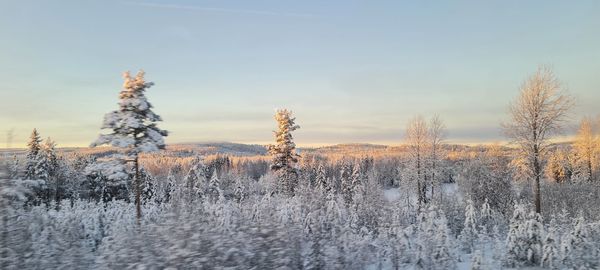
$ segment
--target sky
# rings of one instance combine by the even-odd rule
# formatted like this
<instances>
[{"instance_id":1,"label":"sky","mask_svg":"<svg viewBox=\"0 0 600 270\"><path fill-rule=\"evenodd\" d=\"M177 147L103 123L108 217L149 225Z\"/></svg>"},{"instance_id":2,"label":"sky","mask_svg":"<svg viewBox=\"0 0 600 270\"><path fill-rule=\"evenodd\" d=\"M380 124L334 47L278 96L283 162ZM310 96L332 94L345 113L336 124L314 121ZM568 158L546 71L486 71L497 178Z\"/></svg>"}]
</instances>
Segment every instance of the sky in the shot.
<instances>
[{"instance_id":1,"label":"sky","mask_svg":"<svg viewBox=\"0 0 600 270\"><path fill-rule=\"evenodd\" d=\"M124 71L144 69L148 80L156 83L146 94L164 120L159 126L170 131L167 143L222 141L263 144L272 141L276 108L287 108L293 111L301 128L295 134L297 145L304 146L344 143L365 143L402 144L406 123L417 114L427 118L437 114L446 122L449 143L476 143L503 141L500 122L507 120L507 105L516 97L520 84L541 65L550 65L577 102L571 117L571 127L584 115L600 115L600 1L355 1L351 0L305 1L274 0L270 1L193 1L171 0L96 1L76 0L16 1L0 0L0 136L5 142L9 130L13 131L12 147L22 147L34 127L45 137L51 137L61 146L86 146L98 136L103 115L116 109Z\"/></svg>"}]
</instances>

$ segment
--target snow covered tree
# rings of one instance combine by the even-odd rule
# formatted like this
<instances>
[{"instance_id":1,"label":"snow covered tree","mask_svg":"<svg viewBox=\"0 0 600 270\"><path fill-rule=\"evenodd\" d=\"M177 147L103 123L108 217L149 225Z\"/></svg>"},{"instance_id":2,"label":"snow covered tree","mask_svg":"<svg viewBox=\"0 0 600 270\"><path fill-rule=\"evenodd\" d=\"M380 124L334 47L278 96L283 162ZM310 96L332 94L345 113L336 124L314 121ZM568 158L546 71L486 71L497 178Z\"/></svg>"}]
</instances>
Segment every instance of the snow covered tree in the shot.
<instances>
[{"instance_id":1,"label":"snow covered tree","mask_svg":"<svg viewBox=\"0 0 600 270\"><path fill-rule=\"evenodd\" d=\"M223 195L222 193L223 193L220 186L220 180L217 174L217 170L214 170L209 182L209 189L208 191L211 198L213 202L215 202L220 199Z\"/></svg>"},{"instance_id":2,"label":"snow covered tree","mask_svg":"<svg viewBox=\"0 0 600 270\"><path fill-rule=\"evenodd\" d=\"M416 175L418 206L419 210L421 209L421 205L427 202L426 193L427 188L425 168L425 162L428 137L429 136L428 131L427 124L421 116L417 116L409 122L406 131L406 141L409 147L409 151Z\"/></svg>"},{"instance_id":3,"label":"snow covered tree","mask_svg":"<svg viewBox=\"0 0 600 270\"><path fill-rule=\"evenodd\" d=\"M527 265L531 265L536 266L541 264L542 255L543 243L544 228L542 224L542 219L540 214L532 212L531 211L525 224L526 228L527 250Z\"/></svg>"},{"instance_id":4,"label":"snow covered tree","mask_svg":"<svg viewBox=\"0 0 600 270\"><path fill-rule=\"evenodd\" d=\"M245 199L246 195L246 189L241 177L237 177L236 180L235 185L236 183L235 192L235 198L238 203L240 203Z\"/></svg>"},{"instance_id":5,"label":"snow covered tree","mask_svg":"<svg viewBox=\"0 0 600 270\"><path fill-rule=\"evenodd\" d=\"M103 134L90 146L109 145L123 149L127 157L116 157L124 161L133 162L134 170L135 189L136 215L139 221L141 217L141 186L139 174L139 153L158 151L165 148L164 137L168 135L167 131L158 128L156 122L161 121L161 117L152 111L152 106L147 100L145 93L147 89L154 85L154 83L145 81L144 72L140 70L135 77L131 77L130 72L125 72L123 76L124 80L123 88L119 95L119 109L111 112L105 115L102 128L112 130L111 134Z\"/></svg>"},{"instance_id":6,"label":"snow covered tree","mask_svg":"<svg viewBox=\"0 0 600 270\"><path fill-rule=\"evenodd\" d=\"M292 132L300 128L300 126L295 123L295 117L292 117L292 112L286 109L279 109L274 116L278 124L278 130L274 132L276 143L268 146L269 155L270 153L273 158L271 166L271 169L277 173L280 179L280 184L279 188L286 193L292 194L297 183L297 172L294 165L298 162L299 155L296 152L295 148L296 146L293 140Z\"/></svg>"},{"instance_id":7,"label":"snow covered tree","mask_svg":"<svg viewBox=\"0 0 600 270\"><path fill-rule=\"evenodd\" d=\"M186 193L190 201L197 197L201 197L205 195L206 189L208 188L207 184L209 180L209 172L207 167L200 156L195 157L187 174L184 178L184 184L187 192Z\"/></svg>"},{"instance_id":8,"label":"snow covered tree","mask_svg":"<svg viewBox=\"0 0 600 270\"><path fill-rule=\"evenodd\" d=\"M340 172L340 193L341 193L345 203L348 205L351 203L352 199L353 186L351 185L353 184L352 179L352 165L348 162L344 162L341 167Z\"/></svg>"},{"instance_id":9,"label":"snow covered tree","mask_svg":"<svg viewBox=\"0 0 600 270\"><path fill-rule=\"evenodd\" d=\"M438 115L435 115L431 120L429 126L428 136L429 142L429 167L431 187L431 199L434 195L434 188L440 184L438 180L440 176L439 172L442 154L442 148L443 142L446 136L446 129L444 123Z\"/></svg>"},{"instance_id":10,"label":"snow covered tree","mask_svg":"<svg viewBox=\"0 0 600 270\"><path fill-rule=\"evenodd\" d=\"M365 177L361 169L361 167L359 163L355 163L353 167L351 178L352 193L352 197L355 198L359 196L363 196L364 194Z\"/></svg>"},{"instance_id":11,"label":"snow covered tree","mask_svg":"<svg viewBox=\"0 0 600 270\"><path fill-rule=\"evenodd\" d=\"M553 72L547 68L541 68L526 80L521 87L519 96L510 106L510 122L504 124L505 133L513 142L519 146L519 159L523 163L520 167L529 180L533 180L533 191L535 210L537 214L541 212L540 178L543 172L543 157L547 154L550 136L560 130L573 103L572 99L563 92L561 84Z\"/></svg>"},{"instance_id":12,"label":"snow covered tree","mask_svg":"<svg viewBox=\"0 0 600 270\"><path fill-rule=\"evenodd\" d=\"M35 168L35 173L36 179L44 181L44 186L39 192L38 196L40 196L47 204L52 197L56 197L56 193L50 194L53 190L55 192L60 191L58 175L59 171L59 167L58 158L55 151L56 143L49 138L47 138L41 148L38 154L36 167Z\"/></svg>"},{"instance_id":13,"label":"snow covered tree","mask_svg":"<svg viewBox=\"0 0 600 270\"><path fill-rule=\"evenodd\" d=\"M559 148L552 152L549 156L546 168L546 177L552 180L557 183L563 183L571 179L573 170L571 167L572 163L571 165L569 154L564 150Z\"/></svg>"},{"instance_id":14,"label":"snow covered tree","mask_svg":"<svg viewBox=\"0 0 600 270\"><path fill-rule=\"evenodd\" d=\"M597 269L600 263L598 260L598 251L594 244L587 227L584 218L581 216L575 219L575 224L572 230L568 235L564 236L561 244L562 258L562 266L569 269Z\"/></svg>"},{"instance_id":15,"label":"snow covered tree","mask_svg":"<svg viewBox=\"0 0 600 270\"><path fill-rule=\"evenodd\" d=\"M316 180L316 185L317 189L323 193L326 193L330 188L328 184L327 177L323 164L319 164L317 169Z\"/></svg>"},{"instance_id":16,"label":"snow covered tree","mask_svg":"<svg viewBox=\"0 0 600 270\"><path fill-rule=\"evenodd\" d=\"M162 195L162 201L165 202L170 202L175 192L175 189L177 185L177 180L175 175L175 171L172 169L170 169L168 175L167 174L166 184L164 189L164 193Z\"/></svg>"},{"instance_id":17,"label":"snow covered tree","mask_svg":"<svg viewBox=\"0 0 600 270\"><path fill-rule=\"evenodd\" d=\"M8 179L17 179L20 175L20 161L15 154L13 156L8 165L7 172L8 170Z\"/></svg>"},{"instance_id":18,"label":"snow covered tree","mask_svg":"<svg viewBox=\"0 0 600 270\"><path fill-rule=\"evenodd\" d=\"M415 269L452 269L456 268L456 261L452 247L451 238L447 225L447 221L442 212L438 210L432 205L427 210L422 212L419 216L419 225L418 225L416 246L417 250L415 264Z\"/></svg>"},{"instance_id":19,"label":"snow covered tree","mask_svg":"<svg viewBox=\"0 0 600 270\"><path fill-rule=\"evenodd\" d=\"M465 217L464 226L459 238L461 242L464 251L468 253L472 252L475 246L478 234L477 229L477 222L475 209L471 200L467 198L467 204L465 208Z\"/></svg>"},{"instance_id":20,"label":"snow covered tree","mask_svg":"<svg viewBox=\"0 0 600 270\"><path fill-rule=\"evenodd\" d=\"M516 205L510 222L509 229L507 237L506 252L503 263L506 266L510 267L514 267L522 265L521 261L526 261L527 251L525 235L525 210L523 205Z\"/></svg>"},{"instance_id":21,"label":"snow covered tree","mask_svg":"<svg viewBox=\"0 0 600 270\"><path fill-rule=\"evenodd\" d=\"M41 146L40 144L42 141L38 132L37 129L33 129L32 133L31 133L29 142L27 144L28 149L26 154L25 175L25 179L33 179L37 178L35 169L37 165L38 161L38 154L41 150Z\"/></svg>"},{"instance_id":22,"label":"snow covered tree","mask_svg":"<svg viewBox=\"0 0 600 270\"><path fill-rule=\"evenodd\" d=\"M464 169L457 179L458 185L464 194L470 198L477 205L482 205L486 199L491 209L507 216L511 215L514 197L512 184L512 180L506 172L508 169L504 168L504 173L501 167L496 169L493 161L490 157L484 156L480 156L468 161Z\"/></svg>"},{"instance_id":23,"label":"snow covered tree","mask_svg":"<svg viewBox=\"0 0 600 270\"><path fill-rule=\"evenodd\" d=\"M485 198L484 202L481 207L480 214L480 222L482 230L483 230L487 233L491 232L491 228L492 228L494 224L492 224L492 211L488 202L488 198Z\"/></svg>"},{"instance_id":24,"label":"snow covered tree","mask_svg":"<svg viewBox=\"0 0 600 270\"><path fill-rule=\"evenodd\" d=\"M526 217L523 205L516 205L510 224L507 240L506 254L504 260L504 265L508 267L535 266L540 265L542 256L542 246L543 226L541 223L541 216L533 211Z\"/></svg>"},{"instance_id":25,"label":"snow covered tree","mask_svg":"<svg viewBox=\"0 0 600 270\"><path fill-rule=\"evenodd\" d=\"M581 159L581 164L577 164L583 167L581 171L585 172L585 177L588 182L594 180L594 172L597 161L596 160L598 149L598 138L595 132L595 128L590 118L586 117L581 121L579 129L577 133L574 148L577 155Z\"/></svg>"},{"instance_id":26,"label":"snow covered tree","mask_svg":"<svg viewBox=\"0 0 600 270\"><path fill-rule=\"evenodd\" d=\"M109 158L111 159L98 161L96 160L91 160L86 166L84 170L84 175L86 178L83 183L85 198L97 200L101 200L105 203L114 199L125 200L129 198L129 174L122 159L114 158Z\"/></svg>"},{"instance_id":27,"label":"snow covered tree","mask_svg":"<svg viewBox=\"0 0 600 270\"><path fill-rule=\"evenodd\" d=\"M544 238L541 262L541 266L547 269L559 269L560 257L560 252L558 246L559 242L554 228L550 227Z\"/></svg>"}]
</instances>

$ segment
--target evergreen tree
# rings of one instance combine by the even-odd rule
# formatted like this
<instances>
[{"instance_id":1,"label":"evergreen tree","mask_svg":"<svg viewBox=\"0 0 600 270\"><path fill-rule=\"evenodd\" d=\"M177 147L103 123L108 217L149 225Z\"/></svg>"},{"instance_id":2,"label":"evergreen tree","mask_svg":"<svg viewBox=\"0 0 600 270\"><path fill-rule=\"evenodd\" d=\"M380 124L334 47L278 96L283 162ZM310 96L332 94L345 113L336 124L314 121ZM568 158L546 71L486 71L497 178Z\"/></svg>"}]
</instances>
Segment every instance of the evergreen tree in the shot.
<instances>
[{"instance_id":1,"label":"evergreen tree","mask_svg":"<svg viewBox=\"0 0 600 270\"><path fill-rule=\"evenodd\" d=\"M527 260L527 253L524 236L525 232L525 211L523 205L516 205L510 222L508 235L507 236L506 253L504 257L503 262L504 266L511 267L516 267L522 265L522 262Z\"/></svg>"},{"instance_id":2,"label":"evergreen tree","mask_svg":"<svg viewBox=\"0 0 600 270\"><path fill-rule=\"evenodd\" d=\"M341 190L340 191L344 200L344 201L348 206L352 201L352 196L353 188L352 183L353 185L352 178L352 166L350 163L346 162L342 165L340 172L340 181L341 179L340 186Z\"/></svg>"},{"instance_id":3,"label":"evergreen tree","mask_svg":"<svg viewBox=\"0 0 600 270\"><path fill-rule=\"evenodd\" d=\"M58 158L55 151L56 144L49 137L44 143L38 153L37 162L35 169L35 173L36 179L43 180L44 182L43 186L36 192L39 192L38 196L44 201L48 203L51 197L56 197L56 192L59 192L61 188L59 185L58 178L59 169Z\"/></svg>"},{"instance_id":4,"label":"evergreen tree","mask_svg":"<svg viewBox=\"0 0 600 270\"><path fill-rule=\"evenodd\" d=\"M292 132L300 128L300 126L295 123L295 117L292 117L292 112L286 109L282 109L276 111L275 118L278 124L278 130L274 132L276 144L268 146L268 150L273 158L271 166L271 170L275 171L279 177L280 183L279 189L285 193L292 194L297 184L297 172L294 165L298 162L298 155L295 150L296 145L293 140Z\"/></svg>"},{"instance_id":5,"label":"evergreen tree","mask_svg":"<svg viewBox=\"0 0 600 270\"><path fill-rule=\"evenodd\" d=\"M443 214L432 205L425 211L419 213L419 223L417 231L416 253L415 268L418 269L452 269L456 268L456 261L453 253L450 235L447 225L447 221Z\"/></svg>"},{"instance_id":6,"label":"evergreen tree","mask_svg":"<svg viewBox=\"0 0 600 270\"><path fill-rule=\"evenodd\" d=\"M165 192L163 195L163 201L166 202L170 202L174 194L175 188L177 184L175 173L173 169L172 169L168 171L170 172L167 176L167 182L165 190Z\"/></svg>"},{"instance_id":7,"label":"evergreen tree","mask_svg":"<svg viewBox=\"0 0 600 270\"><path fill-rule=\"evenodd\" d=\"M473 202L468 198L467 203L465 210L465 217L464 226L459 238L461 242L464 252L471 253L476 244L475 242L478 234L477 229L477 224L475 208L474 209Z\"/></svg>"},{"instance_id":8,"label":"evergreen tree","mask_svg":"<svg viewBox=\"0 0 600 270\"><path fill-rule=\"evenodd\" d=\"M27 144L28 150L27 148L26 158L25 179L35 179L37 176L35 171L38 161L38 155L41 149L41 145L40 144L42 141L38 132L37 129L33 129L32 133L31 133L29 142Z\"/></svg>"},{"instance_id":9,"label":"evergreen tree","mask_svg":"<svg viewBox=\"0 0 600 270\"><path fill-rule=\"evenodd\" d=\"M352 193L352 197L354 198L358 196L363 196L364 194L364 177L359 163L356 163L353 167L351 178Z\"/></svg>"},{"instance_id":10,"label":"evergreen tree","mask_svg":"<svg viewBox=\"0 0 600 270\"><path fill-rule=\"evenodd\" d=\"M208 168L201 159L198 155L194 160L184 179L184 184L187 191L188 199L192 200L196 197L201 197L205 194L207 187L206 183L208 182Z\"/></svg>"},{"instance_id":11,"label":"evergreen tree","mask_svg":"<svg viewBox=\"0 0 600 270\"><path fill-rule=\"evenodd\" d=\"M542 256L543 238L543 228L541 215L530 211L526 225L527 252L527 265L531 266L535 266L540 265Z\"/></svg>"},{"instance_id":12,"label":"evergreen tree","mask_svg":"<svg viewBox=\"0 0 600 270\"><path fill-rule=\"evenodd\" d=\"M156 180L148 171L143 168L141 168L139 173L142 185L142 195L141 193L142 201L143 203L147 203L153 199L157 199L156 192L157 194L157 189Z\"/></svg>"},{"instance_id":13,"label":"evergreen tree","mask_svg":"<svg viewBox=\"0 0 600 270\"><path fill-rule=\"evenodd\" d=\"M562 238L564 238L561 245L562 257L562 263L564 267L571 269L597 269L599 265L598 258L598 252L588 231L584 218L581 216L575 219L575 224L571 232L567 235Z\"/></svg>"},{"instance_id":14,"label":"evergreen tree","mask_svg":"<svg viewBox=\"0 0 600 270\"><path fill-rule=\"evenodd\" d=\"M488 202L488 198L485 198L484 202L481 207L480 214L480 220L479 218L480 224L481 232L485 235L489 234L491 232L494 225L492 218L492 211Z\"/></svg>"},{"instance_id":15,"label":"evergreen tree","mask_svg":"<svg viewBox=\"0 0 600 270\"><path fill-rule=\"evenodd\" d=\"M129 173L125 169L122 160L116 159L111 159L104 161L91 160L89 164L87 164L84 170L85 180L82 184L86 193L85 197L96 200L101 200L105 203L114 199L123 200L129 199Z\"/></svg>"},{"instance_id":16,"label":"evergreen tree","mask_svg":"<svg viewBox=\"0 0 600 270\"><path fill-rule=\"evenodd\" d=\"M144 79L144 72L140 71L133 79L129 72L124 73L124 81L123 88L119 95L119 109L111 112L105 115L102 128L112 130L111 134L103 134L90 146L109 145L123 149L127 157L115 157L123 163L129 161L134 163L136 214L138 221L141 217L141 186L139 174L139 153L158 151L165 148L164 137L168 135L168 131L157 128L156 122L161 121L161 117L156 114L151 110L152 106L147 100L145 96L145 91L155 84L148 82Z\"/></svg>"},{"instance_id":17,"label":"evergreen tree","mask_svg":"<svg viewBox=\"0 0 600 270\"><path fill-rule=\"evenodd\" d=\"M16 155L13 155L13 156L8 166L8 179L15 179L19 178L20 174L20 162Z\"/></svg>"},{"instance_id":18,"label":"evergreen tree","mask_svg":"<svg viewBox=\"0 0 600 270\"><path fill-rule=\"evenodd\" d=\"M221 198L223 196L222 191L220 185L220 180L218 177L217 171L215 170L214 170L210 179L209 184L209 193L212 200L214 202Z\"/></svg>"},{"instance_id":19,"label":"evergreen tree","mask_svg":"<svg viewBox=\"0 0 600 270\"><path fill-rule=\"evenodd\" d=\"M517 205L512 217L507 238L507 252L504 259L504 265L510 267L532 266L536 266L540 265L542 256L542 243L543 227L541 223L541 217L539 214L532 212L527 216L525 216L524 205Z\"/></svg>"},{"instance_id":20,"label":"evergreen tree","mask_svg":"<svg viewBox=\"0 0 600 270\"><path fill-rule=\"evenodd\" d=\"M326 193L330 188L328 184L327 177L323 164L319 164L317 169L316 182L317 189L323 193Z\"/></svg>"},{"instance_id":21,"label":"evergreen tree","mask_svg":"<svg viewBox=\"0 0 600 270\"><path fill-rule=\"evenodd\" d=\"M559 269L560 255L558 247L558 240L556 237L555 230L553 227L549 227L547 235L546 233L543 243L543 248L541 262L541 266L547 269Z\"/></svg>"},{"instance_id":22,"label":"evergreen tree","mask_svg":"<svg viewBox=\"0 0 600 270\"><path fill-rule=\"evenodd\" d=\"M245 187L243 182L242 181L242 177L238 177L236 180L235 197L236 201L239 203L240 203L244 200L245 196Z\"/></svg>"}]
</instances>

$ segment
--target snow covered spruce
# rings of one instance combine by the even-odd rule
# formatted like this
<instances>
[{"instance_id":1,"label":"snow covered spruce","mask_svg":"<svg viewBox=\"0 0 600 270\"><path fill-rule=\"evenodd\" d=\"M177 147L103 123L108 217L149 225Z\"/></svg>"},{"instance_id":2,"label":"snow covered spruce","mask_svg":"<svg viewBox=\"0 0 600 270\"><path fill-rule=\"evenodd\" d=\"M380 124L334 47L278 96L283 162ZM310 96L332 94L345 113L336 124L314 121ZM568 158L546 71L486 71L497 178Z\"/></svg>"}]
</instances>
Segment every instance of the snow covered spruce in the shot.
<instances>
[{"instance_id":1,"label":"snow covered spruce","mask_svg":"<svg viewBox=\"0 0 600 270\"><path fill-rule=\"evenodd\" d=\"M107 134L103 134L90 146L108 145L125 150L113 155L104 162L96 163L96 166L91 166L85 169L90 173L95 173L105 176L109 181L113 181L116 187L126 186L126 182L130 175L126 163L133 162L134 172L135 199L138 221L141 217L141 191L142 187L139 166L139 157L140 153L154 152L165 148L164 137L169 133L157 127L156 122L161 121L161 117L152 111L152 106L145 97L145 91L155 83L145 81L144 71L139 71L136 76L132 78L129 72L125 72L123 76L124 80L123 87L119 95L119 109L106 114L103 122L102 129L109 129L113 132Z\"/></svg>"}]
</instances>

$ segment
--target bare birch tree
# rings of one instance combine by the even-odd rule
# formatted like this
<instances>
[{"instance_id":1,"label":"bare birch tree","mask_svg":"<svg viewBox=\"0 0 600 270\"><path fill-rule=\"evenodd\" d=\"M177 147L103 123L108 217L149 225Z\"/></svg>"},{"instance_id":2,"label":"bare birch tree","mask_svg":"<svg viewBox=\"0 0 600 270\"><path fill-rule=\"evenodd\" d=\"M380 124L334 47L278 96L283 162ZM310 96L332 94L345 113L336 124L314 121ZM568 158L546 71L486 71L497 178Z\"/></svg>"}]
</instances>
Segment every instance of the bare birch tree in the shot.
<instances>
[{"instance_id":1,"label":"bare birch tree","mask_svg":"<svg viewBox=\"0 0 600 270\"><path fill-rule=\"evenodd\" d=\"M424 179L425 178L424 161L427 148L428 138L428 131L427 124L421 116L417 116L409 121L406 131L406 142L409 147L411 158L416 171L416 177L418 201L419 210L423 203L426 203L426 190L427 184Z\"/></svg>"},{"instance_id":2,"label":"bare birch tree","mask_svg":"<svg viewBox=\"0 0 600 270\"><path fill-rule=\"evenodd\" d=\"M431 120L429 126L429 134L430 160L431 195L432 199L434 195L434 188L438 182L436 177L440 177L437 173L440 158L442 155L442 145L444 140L446 136L446 128L444 123L438 115L435 115Z\"/></svg>"},{"instance_id":3,"label":"bare birch tree","mask_svg":"<svg viewBox=\"0 0 600 270\"><path fill-rule=\"evenodd\" d=\"M598 139L595 133L594 126L591 119L586 117L580 122L580 126L576 136L575 145L575 149L578 157L583 161L584 169L588 181L592 181L595 162L595 157L597 150Z\"/></svg>"},{"instance_id":4,"label":"bare birch tree","mask_svg":"<svg viewBox=\"0 0 600 270\"><path fill-rule=\"evenodd\" d=\"M520 158L524 163L525 174L529 180L533 180L533 193L536 213L541 213L540 179L543 172L543 166L542 157L547 153L550 137L559 131L567 118L567 114L574 104L573 99L566 93L560 82L551 69L544 67L540 67L537 72L526 79L520 88L519 96L509 107L510 121L503 124L506 135L519 147Z\"/></svg>"}]
</instances>

